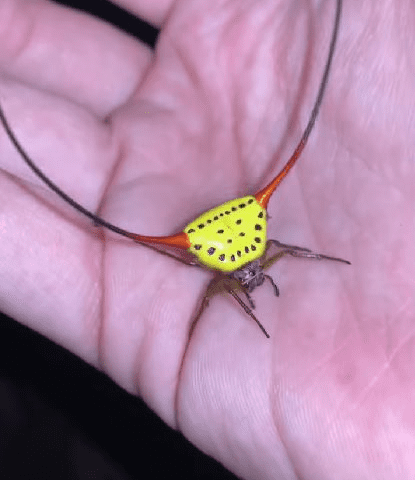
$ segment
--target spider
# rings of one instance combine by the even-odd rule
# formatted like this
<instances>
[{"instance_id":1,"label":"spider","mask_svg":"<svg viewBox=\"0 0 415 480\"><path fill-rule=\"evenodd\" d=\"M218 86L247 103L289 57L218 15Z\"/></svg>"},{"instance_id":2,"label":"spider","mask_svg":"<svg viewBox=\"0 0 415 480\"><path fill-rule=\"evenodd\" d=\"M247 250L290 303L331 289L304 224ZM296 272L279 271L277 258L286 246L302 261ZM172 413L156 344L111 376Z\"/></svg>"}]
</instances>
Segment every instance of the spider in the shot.
<instances>
[{"instance_id":1,"label":"spider","mask_svg":"<svg viewBox=\"0 0 415 480\"><path fill-rule=\"evenodd\" d=\"M267 239L267 207L271 196L301 155L314 126L327 84L338 35L342 4L342 0L337 0L334 24L328 54L316 99L307 124L300 140L292 155L278 174L263 188L254 194L226 202L202 214L189 224L179 233L167 236L147 236L129 232L106 221L86 209L58 187L31 159L19 142L12 130L0 106L0 119L11 141L25 162L48 187L79 212L93 220L95 225L102 226L135 242L158 251L188 265L206 268L214 271L215 275L208 286L190 330L190 336L197 321L208 304L212 295L221 290L230 294L256 323L268 339L269 335L253 312L255 306L251 294L256 287L261 286L267 279L273 288L275 296L279 296L279 290L271 276L265 273L268 268L284 256L289 255L293 257L335 261L350 264L347 260L314 252L307 248L285 244L273 239ZM192 257L191 261L161 248L166 247L189 252ZM278 248L277 253L269 254L271 245ZM242 299L239 291L247 300Z\"/></svg>"}]
</instances>

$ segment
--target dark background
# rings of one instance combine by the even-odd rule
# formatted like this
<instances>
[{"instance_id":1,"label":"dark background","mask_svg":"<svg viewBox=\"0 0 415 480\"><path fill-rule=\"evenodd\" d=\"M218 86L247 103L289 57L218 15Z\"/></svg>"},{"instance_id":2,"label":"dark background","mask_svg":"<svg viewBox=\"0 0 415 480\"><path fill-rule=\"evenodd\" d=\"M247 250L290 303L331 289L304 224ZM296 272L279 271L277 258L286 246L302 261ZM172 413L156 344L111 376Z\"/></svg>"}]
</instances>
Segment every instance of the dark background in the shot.
<instances>
[{"instance_id":1,"label":"dark background","mask_svg":"<svg viewBox=\"0 0 415 480\"><path fill-rule=\"evenodd\" d=\"M167 427L141 400L126 393L108 378L62 348L0 313L0 479L93 479L98 480L146 478L155 479L177 477L184 479L236 480L236 478L215 461L199 452L180 434ZM57 2L93 13L154 47L157 40L157 29L129 15L105 0L75 0Z\"/></svg>"}]
</instances>

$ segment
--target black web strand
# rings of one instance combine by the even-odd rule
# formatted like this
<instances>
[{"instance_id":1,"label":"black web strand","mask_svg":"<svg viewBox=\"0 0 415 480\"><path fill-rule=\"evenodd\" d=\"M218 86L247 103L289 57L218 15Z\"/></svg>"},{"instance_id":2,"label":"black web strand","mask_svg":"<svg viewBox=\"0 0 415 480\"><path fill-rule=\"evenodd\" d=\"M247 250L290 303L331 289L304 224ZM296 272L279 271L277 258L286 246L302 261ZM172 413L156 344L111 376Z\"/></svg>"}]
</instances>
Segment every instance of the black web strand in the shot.
<instances>
[{"instance_id":1,"label":"black web strand","mask_svg":"<svg viewBox=\"0 0 415 480\"><path fill-rule=\"evenodd\" d=\"M131 238L131 233L112 224L104 220L91 212L77 202L62 190L51 180L45 174L30 158L17 139L10 126L6 118L2 108L0 105L0 119L11 141L25 162L34 173L53 191L71 206L92 220L93 222L127 238Z\"/></svg>"},{"instance_id":2,"label":"black web strand","mask_svg":"<svg viewBox=\"0 0 415 480\"><path fill-rule=\"evenodd\" d=\"M319 89L308 123L298 144L292 156L293 158L298 158L305 146L312 130L313 130L319 111L326 88L333 59L338 36L342 5L342 0L337 0L337 4L336 13L328 55Z\"/></svg>"},{"instance_id":3,"label":"black web strand","mask_svg":"<svg viewBox=\"0 0 415 480\"><path fill-rule=\"evenodd\" d=\"M265 209L270 198L277 187L295 164L306 146L308 139L314 127L328 82L328 79L333 59L338 36L342 7L342 0L337 0L337 5L328 54L318 92L306 127L292 155L278 174L263 188L255 194L257 200Z\"/></svg>"}]
</instances>

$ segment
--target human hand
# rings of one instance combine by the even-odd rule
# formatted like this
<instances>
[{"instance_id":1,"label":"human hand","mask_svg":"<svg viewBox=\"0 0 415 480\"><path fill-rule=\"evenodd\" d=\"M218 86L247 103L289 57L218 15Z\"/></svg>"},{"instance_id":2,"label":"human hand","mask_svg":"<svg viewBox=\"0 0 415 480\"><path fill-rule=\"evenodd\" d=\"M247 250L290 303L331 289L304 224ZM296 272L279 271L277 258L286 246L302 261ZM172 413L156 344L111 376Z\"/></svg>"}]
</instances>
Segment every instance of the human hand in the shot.
<instances>
[{"instance_id":1,"label":"human hand","mask_svg":"<svg viewBox=\"0 0 415 480\"><path fill-rule=\"evenodd\" d=\"M182 264L96 228L42 187L0 130L0 249L0 302L3 311L62 345L104 371L127 390L140 395L170 425L181 430L192 442L243 478L397 478L410 478L414 469L409 455L414 437L412 388L413 250L413 154L410 148L414 94L409 57L413 28L401 4L394 17L381 3L369 7L353 0L344 6L338 47L321 113L302 158L270 202L269 237L353 261L351 266L286 258L269 269L282 294L276 300L269 285L255 291L256 314L272 336L269 341L231 298L216 297L198 322L185 355L187 332L211 274ZM175 233L202 211L234 197L253 192L280 169L298 141L308 117L321 76L333 20L333 2L322 2L319 8L291 2L186 2L148 6L132 0L117 1L163 26L156 53L98 20L45 2L9 1L0 5L2 31L0 100L20 141L41 168L81 204L122 228L139 233L157 235Z\"/></svg>"}]
</instances>

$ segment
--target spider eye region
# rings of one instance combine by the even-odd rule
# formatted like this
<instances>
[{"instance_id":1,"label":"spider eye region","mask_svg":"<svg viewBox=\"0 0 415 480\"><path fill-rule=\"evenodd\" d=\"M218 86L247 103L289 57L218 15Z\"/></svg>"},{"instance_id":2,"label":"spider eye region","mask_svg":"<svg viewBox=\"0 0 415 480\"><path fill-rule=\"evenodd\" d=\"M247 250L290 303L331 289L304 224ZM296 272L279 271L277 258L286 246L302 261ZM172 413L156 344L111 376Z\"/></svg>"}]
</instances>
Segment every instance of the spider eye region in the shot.
<instances>
[{"instance_id":1,"label":"spider eye region","mask_svg":"<svg viewBox=\"0 0 415 480\"><path fill-rule=\"evenodd\" d=\"M266 234L267 226L266 211L256 200L254 196L247 196L226 202L204 213L184 228L184 232L188 235L191 245L188 250L198 258L199 262L210 268L224 272L232 272L239 269L247 263L257 259L263 255L266 244Z\"/></svg>"}]
</instances>

